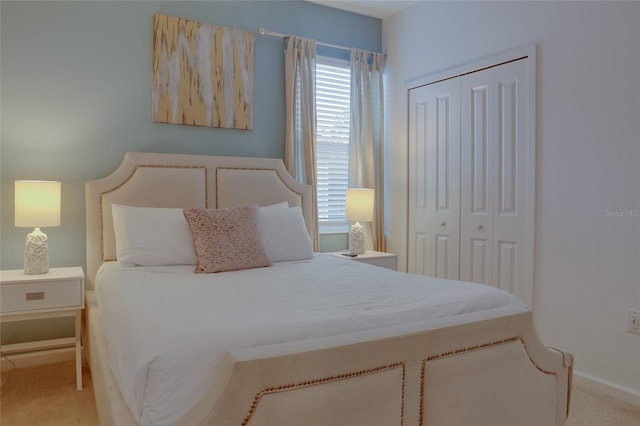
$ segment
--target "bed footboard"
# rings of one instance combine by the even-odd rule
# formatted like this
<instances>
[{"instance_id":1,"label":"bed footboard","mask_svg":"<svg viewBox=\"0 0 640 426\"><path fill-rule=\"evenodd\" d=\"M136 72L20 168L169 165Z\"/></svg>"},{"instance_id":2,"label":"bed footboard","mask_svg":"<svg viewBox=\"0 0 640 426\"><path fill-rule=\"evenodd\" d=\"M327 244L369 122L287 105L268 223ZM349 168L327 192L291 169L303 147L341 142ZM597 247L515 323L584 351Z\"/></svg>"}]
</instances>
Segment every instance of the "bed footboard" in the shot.
<instances>
[{"instance_id":1,"label":"bed footboard","mask_svg":"<svg viewBox=\"0 0 640 426\"><path fill-rule=\"evenodd\" d=\"M203 424L216 426L297 425L320 426L389 425L564 425L568 415L573 359L571 355L542 345L534 332L531 312L505 314L498 310L493 317L482 319L473 314L456 318L459 323L447 325L437 321L411 324L382 331L378 330L291 343L234 350L226 356L230 374L226 386L216 383L180 423L185 425L199 424L194 419L207 418ZM135 425L108 365L106 345L102 332L94 294L91 290L87 295L88 339L85 340L101 425Z\"/></svg>"},{"instance_id":2,"label":"bed footboard","mask_svg":"<svg viewBox=\"0 0 640 426\"><path fill-rule=\"evenodd\" d=\"M222 397L208 417L206 424L215 425L443 425L563 425L568 414L573 359L571 355L544 347L535 335L530 311L481 321L398 335L375 340L365 335L361 343L334 346L328 345L331 339L316 339L294 346L288 344L239 350L229 354L229 362L233 363L233 375Z\"/></svg>"}]
</instances>

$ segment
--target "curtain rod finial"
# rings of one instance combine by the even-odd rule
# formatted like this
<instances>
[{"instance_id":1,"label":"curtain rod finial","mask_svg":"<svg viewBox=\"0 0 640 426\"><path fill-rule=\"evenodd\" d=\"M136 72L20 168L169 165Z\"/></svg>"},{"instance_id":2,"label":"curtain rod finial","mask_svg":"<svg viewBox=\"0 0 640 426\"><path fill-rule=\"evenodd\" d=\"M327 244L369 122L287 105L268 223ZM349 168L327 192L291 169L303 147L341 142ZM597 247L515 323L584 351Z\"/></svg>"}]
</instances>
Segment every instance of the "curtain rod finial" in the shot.
<instances>
[{"instance_id":1,"label":"curtain rod finial","mask_svg":"<svg viewBox=\"0 0 640 426\"><path fill-rule=\"evenodd\" d=\"M257 31L258 34L262 36L265 35L266 32L264 28L260 27Z\"/></svg>"}]
</instances>

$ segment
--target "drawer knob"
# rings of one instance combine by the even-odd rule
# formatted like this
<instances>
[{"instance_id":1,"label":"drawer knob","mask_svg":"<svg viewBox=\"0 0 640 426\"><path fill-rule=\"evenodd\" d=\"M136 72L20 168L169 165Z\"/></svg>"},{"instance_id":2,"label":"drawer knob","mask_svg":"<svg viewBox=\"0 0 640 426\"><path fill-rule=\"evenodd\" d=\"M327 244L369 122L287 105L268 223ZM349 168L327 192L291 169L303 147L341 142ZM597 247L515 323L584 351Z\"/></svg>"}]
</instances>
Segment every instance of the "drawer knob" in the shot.
<instances>
[{"instance_id":1,"label":"drawer knob","mask_svg":"<svg viewBox=\"0 0 640 426\"><path fill-rule=\"evenodd\" d=\"M40 292L34 292L26 293L26 301L30 301L43 300L45 299L45 295L44 291Z\"/></svg>"}]
</instances>

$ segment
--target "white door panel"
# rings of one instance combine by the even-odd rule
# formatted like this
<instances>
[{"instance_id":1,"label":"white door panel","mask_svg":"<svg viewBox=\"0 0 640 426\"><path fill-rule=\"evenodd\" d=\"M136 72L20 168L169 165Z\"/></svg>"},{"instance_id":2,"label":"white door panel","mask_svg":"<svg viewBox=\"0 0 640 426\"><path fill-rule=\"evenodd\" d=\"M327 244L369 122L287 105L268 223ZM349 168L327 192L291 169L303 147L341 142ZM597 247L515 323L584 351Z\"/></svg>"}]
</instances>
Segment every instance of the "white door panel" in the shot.
<instances>
[{"instance_id":1,"label":"white door panel","mask_svg":"<svg viewBox=\"0 0 640 426\"><path fill-rule=\"evenodd\" d=\"M493 160L495 156L493 140L494 136L495 99L491 79L493 70L487 69L461 77L461 208L460 225L461 229L460 260L460 280L492 284L494 277L494 256L492 236L493 232L493 190L495 171Z\"/></svg>"},{"instance_id":2,"label":"white door panel","mask_svg":"<svg viewBox=\"0 0 640 426\"><path fill-rule=\"evenodd\" d=\"M529 139L528 70L526 60L520 60L492 68L497 106L495 149L497 157L495 161L497 171L494 183L496 190L494 205L493 225L494 251L497 261L495 265L495 277L491 284L514 294L527 303L531 303L533 284L533 258L534 242L528 231L533 227L535 211L534 203L535 193L529 193L533 174L531 169L535 163L533 146L534 141Z\"/></svg>"},{"instance_id":3,"label":"white door panel","mask_svg":"<svg viewBox=\"0 0 640 426\"><path fill-rule=\"evenodd\" d=\"M533 241L527 241L528 222L533 220L533 194L527 194L527 173L529 162L528 117L526 60L520 60L474 73L461 77L461 217L460 278L465 280L489 284L517 295L523 300L530 301L532 281L529 265L532 261Z\"/></svg>"},{"instance_id":4,"label":"white door panel","mask_svg":"<svg viewBox=\"0 0 640 426\"><path fill-rule=\"evenodd\" d=\"M459 198L459 142L460 125L459 104L459 79L454 79L410 90L409 99L410 104L409 155L409 248L409 256L408 271L432 276L455 279L459 278Z\"/></svg>"}]
</instances>

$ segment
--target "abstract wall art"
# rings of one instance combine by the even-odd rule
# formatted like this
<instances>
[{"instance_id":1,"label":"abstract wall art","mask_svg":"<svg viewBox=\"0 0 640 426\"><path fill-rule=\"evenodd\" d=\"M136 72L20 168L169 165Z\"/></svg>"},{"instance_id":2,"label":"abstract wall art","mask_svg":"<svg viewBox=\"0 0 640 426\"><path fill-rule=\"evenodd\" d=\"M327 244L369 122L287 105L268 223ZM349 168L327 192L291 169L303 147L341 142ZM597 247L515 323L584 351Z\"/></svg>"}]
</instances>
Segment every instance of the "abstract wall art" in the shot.
<instances>
[{"instance_id":1,"label":"abstract wall art","mask_svg":"<svg viewBox=\"0 0 640 426\"><path fill-rule=\"evenodd\" d=\"M171 16L156 14L154 20L153 80L152 97L152 116L153 122L253 130L254 96L254 59L255 33L239 29L207 24Z\"/></svg>"}]
</instances>

